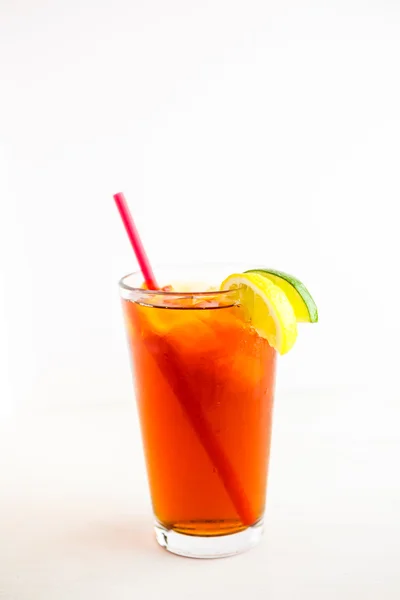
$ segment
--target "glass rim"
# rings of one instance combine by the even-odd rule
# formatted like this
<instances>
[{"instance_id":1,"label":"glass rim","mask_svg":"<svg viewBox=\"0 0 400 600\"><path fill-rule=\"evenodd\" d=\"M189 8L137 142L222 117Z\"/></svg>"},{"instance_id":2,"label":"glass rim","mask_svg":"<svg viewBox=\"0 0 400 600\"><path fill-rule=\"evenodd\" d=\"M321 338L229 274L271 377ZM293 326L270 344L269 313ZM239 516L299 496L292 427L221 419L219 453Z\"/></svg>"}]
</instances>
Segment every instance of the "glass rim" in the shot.
<instances>
[{"instance_id":1,"label":"glass rim","mask_svg":"<svg viewBox=\"0 0 400 600\"><path fill-rule=\"evenodd\" d=\"M237 290L233 289L217 290L212 291L212 290L203 291L199 290L179 292L180 291L153 290L129 285L125 282L128 278L141 275L144 280L143 276L140 270L138 270L127 274L121 278L118 283L119 287L128 292L133 293L139 293L144 296L155 296L153 295L169 297L192 297L197 295L211 297L230 294L235 295L237 294Z\"/></svg>"}]
</instances>

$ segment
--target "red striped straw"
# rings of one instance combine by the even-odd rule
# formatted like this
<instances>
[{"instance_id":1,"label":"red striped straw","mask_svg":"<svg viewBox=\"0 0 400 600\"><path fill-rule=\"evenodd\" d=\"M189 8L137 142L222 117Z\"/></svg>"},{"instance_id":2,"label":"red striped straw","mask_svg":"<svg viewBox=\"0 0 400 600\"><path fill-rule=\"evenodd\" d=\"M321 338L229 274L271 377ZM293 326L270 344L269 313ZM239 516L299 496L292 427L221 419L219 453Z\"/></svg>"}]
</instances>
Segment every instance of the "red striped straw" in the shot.
<instances>
[{"instance_id":1,"label":"red striped straw","mask_svg":"<svg viewBox=\"0 0 400 600\"><path fill-rule=\"evenodd\" d=\"M142 243L125 198L123 193L115 193L113 197L119 212L139 265L144 277L147 288L153 290L159 289L152 269L148 258Z\"/></svg>"}]
</instances>

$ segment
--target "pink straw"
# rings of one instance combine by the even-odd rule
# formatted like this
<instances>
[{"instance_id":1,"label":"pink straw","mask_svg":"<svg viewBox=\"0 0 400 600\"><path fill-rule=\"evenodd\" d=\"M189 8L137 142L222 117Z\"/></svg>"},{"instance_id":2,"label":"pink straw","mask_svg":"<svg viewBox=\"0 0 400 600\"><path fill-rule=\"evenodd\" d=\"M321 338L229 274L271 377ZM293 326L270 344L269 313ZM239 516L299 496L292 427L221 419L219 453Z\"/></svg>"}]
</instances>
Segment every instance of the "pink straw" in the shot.
<instances>
[{"instance_id":1,"label":"pink straw","mask_svg":"<svg viewBox=\"0 0 400 600\"><path fill-rule=\"evenodd\" d=\"M116 193L113 196L128 236L134 251L139 265L144 277L147 288L153 290L159 289L152 269L142 243L138 232L127 204L123 193Z\"/></svg>"},{"instance_id":2,"label":"pink straw","mask_svg":"<svg viewBox=\"0 0 400 600\"><path fill-rule=\"evenodd\" d=\"M179 366L179 359L175 358L175 351L168 341L160 337L158 342L163 350L157 358L157 364L171 387L186 413L188 418L202 445L216 469L238 515L244 525L250 526L255 522L256 516L234 469L203 413L201 405L196 398L196 390L191 390L185 380L185 375ZM155 290L159 289L156 283L155 278L132 217L123 194L118 193L113 196L144 277L148 289ZM187 403L185 399L191 395L191 402Z\"/></svg>"}]
</instances>

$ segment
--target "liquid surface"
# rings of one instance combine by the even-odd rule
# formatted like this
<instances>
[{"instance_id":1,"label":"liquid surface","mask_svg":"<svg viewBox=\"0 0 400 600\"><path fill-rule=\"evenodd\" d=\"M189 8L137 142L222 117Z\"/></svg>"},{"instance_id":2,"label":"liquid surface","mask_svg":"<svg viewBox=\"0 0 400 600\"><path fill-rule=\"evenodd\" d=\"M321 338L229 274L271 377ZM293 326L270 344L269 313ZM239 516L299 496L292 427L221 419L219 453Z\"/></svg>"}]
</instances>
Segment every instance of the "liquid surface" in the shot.
<instances>
[{"instance_id":1,"label":"liquid surface","mask_svg":"<svg viewBox=\"0 0 400 600\"><path fill-rule=\"evenodd\" d=\"M168 308L159 308L123 300L132 354L136 392L152 500L156 518L165 527L182 533L200 535L221 535L239 531L259 520L263 516L270 440L276 352L245 322L239 306L220 306L216 298L177 308L177 300Z\"/></svg>"}]
</instances>

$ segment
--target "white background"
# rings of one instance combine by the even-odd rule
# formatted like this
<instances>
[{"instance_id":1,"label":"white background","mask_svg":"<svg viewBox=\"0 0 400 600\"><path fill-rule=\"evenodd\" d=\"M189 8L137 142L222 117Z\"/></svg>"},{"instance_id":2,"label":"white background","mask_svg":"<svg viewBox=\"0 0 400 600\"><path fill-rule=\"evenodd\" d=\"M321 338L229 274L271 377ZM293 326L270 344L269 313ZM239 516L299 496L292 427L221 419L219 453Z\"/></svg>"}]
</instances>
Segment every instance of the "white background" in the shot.
<instances>
[{"instance_id":1,"label":"white background","mask_svg":"<svg viewBox=\"0 0 400 600\"><path fill-rule=\"evenodd\" d=\"M61 462L68 455L71 474L91 445L103 446L98 431L107 432L103 411L131 411L132 391L116 280L137 267L112 201L113 192L124 190L153 262L232 261L273 266L299 275L313 292L321 313L317 327L302 327L296 349L280 362L276 448L290 442L292 429L303 425L303 442L311 431L315 451L334 463L344 480L330 489L333 495L343 485L343 514L321 517L331 528L324 539L341 523L344 534L336 549L348 547L344 524L356 526L354 556L373 541L358 533L375 524L375 532L400 530L394 507L398 494L398 389L397 378L399 322L398 223L400 144L400 5L394 0L271 0L174 0L57 1L0 0L0 353L0 416L7 432L4 456L18 462L5 461L5 515L32 486L27 473L39 470L48 483L38 512L52 502L52 452ZM341 587L334 570L320 585L337 585L341 595L374 591L373 582L393 584L382 597L398 598L391 573L373 575L368 587L357 587L372 570L365 563L349 588ZM284 487L271 483L271 515L277 515L276 540L283 540L278 525L288 523L282 500L294 494L289 475ZM295 561L286 565L289 577L302 545L294 546L287 527L285 548ZM86 470L80 474L94 507L102 504ZM26 597L10 575L6 599ZM138 473L143 470L137 438L125 461L131 465L130 452L136 452ZM320 486L308 454L309 482L318 493ZM101 421L99 428L75 431L81 415L84 423ZM12 565L30 564L18 545ZM333 446L323 454L326 427L334 438ZM309 571L304 594L309 598L314 579ZM74 450L70 445L69 430L81 440ZM336 457L345 440L348 456ZM112 472L102 483L107 490L113 480ZM387 566L395 555L389 543ZM71 476L69 494L77 481Z\"/></svg>"}]
</instances>

